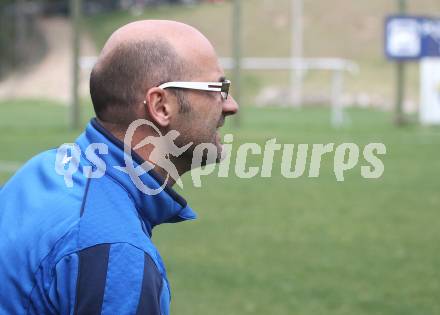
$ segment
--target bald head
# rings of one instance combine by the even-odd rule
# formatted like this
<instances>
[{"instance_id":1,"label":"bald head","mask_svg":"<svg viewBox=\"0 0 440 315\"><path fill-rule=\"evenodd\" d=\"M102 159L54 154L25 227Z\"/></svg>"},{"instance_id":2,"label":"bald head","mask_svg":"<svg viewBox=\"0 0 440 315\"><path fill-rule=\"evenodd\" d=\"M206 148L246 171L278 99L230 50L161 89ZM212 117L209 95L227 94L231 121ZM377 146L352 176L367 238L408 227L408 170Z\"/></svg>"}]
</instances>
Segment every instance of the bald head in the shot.
<instances>
[{"instance_id":1,"label":"bald head","mask_svg":"<svg viewBox=\"0 0 440 315\"><path fill-rule=\"evenodd\" d=\"M199 64L203 64L203 59L215 57L215 52L209 41L196 29L188 25L174 21L148 20L134 22L126 25L115 31L107 41L92 71L90 81L90 92L97 117L104 121L126 125L138 118L138 112L149 89L168 81L188 81L200 71ZM182 110L186 110L184 100L181 99ZM179 99L184 97L177 92Z\"/></svg>"},{"instance_id":2,"label":"bald head","mask_svg":"<svg viewBox=\"0 0 440 315\"><path fill-rule=\"evenodd\" d=\"M215 54L214 48L206 37L195 28L186 24L174 21L162 20L144 20L130 23L120 28L113 33L105 44L100 57L105 57L106 54L110 52L118 46L124 43L143 41L154 41L161 39L170 44L179 54L183 58L202 54L210 53Z\"/></svg>"}]
</instances>

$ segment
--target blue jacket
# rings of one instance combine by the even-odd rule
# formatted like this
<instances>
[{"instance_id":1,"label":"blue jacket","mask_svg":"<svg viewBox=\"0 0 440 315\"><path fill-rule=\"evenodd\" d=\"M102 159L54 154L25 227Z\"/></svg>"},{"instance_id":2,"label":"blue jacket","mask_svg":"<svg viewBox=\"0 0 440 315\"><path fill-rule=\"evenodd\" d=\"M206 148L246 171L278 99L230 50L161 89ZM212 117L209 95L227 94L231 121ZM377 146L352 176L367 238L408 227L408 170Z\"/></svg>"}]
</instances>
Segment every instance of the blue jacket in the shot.
<instances>
[{"instance_id":1,"label":"blue jacket","mask_svg":"<svg viewBox=\"0 0 440 315\"><path fill-rule=\"evenodd\" d=\"M138 190L127 174L112 166L125 166L123 143L106 131L96 120L92 120L76 142L82 152L78 170L72 177L73 187L67 187L64 178L55 171L56 149L39 154L26 163L0 190L0 314L88 314L127 314L164 315L169 314L170 293L165 268L158 252L151 240L152 228L162 223L172 223L196 218L194 212L187 206L186 201L169 187L156 195L147 195ZM83 155L90 143L105 143L108 147L108 154L99 156L106 164L106 174L99 178L86 178L83 171L85 166L97 167ZM152 188L160 187L162 183L158 175L151 171L140 177L144 184ZM139 157L133 154L135 167L143 162Z\"/></svg>"}]
</instances>

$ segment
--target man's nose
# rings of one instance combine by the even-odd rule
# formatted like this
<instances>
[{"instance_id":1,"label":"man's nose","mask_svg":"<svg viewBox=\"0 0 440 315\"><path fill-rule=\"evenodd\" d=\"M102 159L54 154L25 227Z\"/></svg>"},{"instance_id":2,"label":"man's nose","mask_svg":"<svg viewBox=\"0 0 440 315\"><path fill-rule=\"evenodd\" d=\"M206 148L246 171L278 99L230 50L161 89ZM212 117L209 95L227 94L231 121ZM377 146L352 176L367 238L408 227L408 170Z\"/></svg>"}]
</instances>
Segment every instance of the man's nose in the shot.
<instances>
[{"instance_id":1,"label":"man's nose","mask_svg":"<svg viewBox=\"0 0 440 315\"><path fill-rule=\"evenodd\" d=\"M239 108L239 106L235 100L230 94L223 104L223 113L225 116L232 115L236 114L238 112Z\"/></svg>"}]
</instances>

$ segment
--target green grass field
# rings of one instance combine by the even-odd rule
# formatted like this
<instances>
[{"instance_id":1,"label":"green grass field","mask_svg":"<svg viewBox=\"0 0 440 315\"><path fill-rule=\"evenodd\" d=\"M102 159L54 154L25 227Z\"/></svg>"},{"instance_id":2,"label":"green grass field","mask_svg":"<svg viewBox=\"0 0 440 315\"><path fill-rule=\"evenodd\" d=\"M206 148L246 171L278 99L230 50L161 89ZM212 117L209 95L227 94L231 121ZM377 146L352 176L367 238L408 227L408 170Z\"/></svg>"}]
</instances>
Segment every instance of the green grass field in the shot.
<instances>
[{"instance_id":1,"label":"green grass field","mask_svg":"<svg viewBox=\"0 0 440 315\"><path fill-rule=\"evenodd\" d=\"M328 110L322 109L266 109L246 108L242 127L236 131L229 123L225 129L235 135L235 145L245 142L263 143L276 136L278 143L331 143L353 142L361 146L370 142L383 142L388 150L384 158L385 172L380 180L368 180L360 177L360 164L347 174L345 182L336 182L332 169L334 155L324 156L320 178L285 179L280 175L278 158L271 178L240 179L235 176L219 179L215 175L204 178L202 188L192 187L189 175L185 176L183 194L200 216L196 222L162 226L155 230L154 239L165 260L172 288L172 314L208 314L212 315L259 314L359 315L366 314L440 314L440 274L440 217L440 164L439 160L440 132L439 128L424 128L413 125L400 129L393 128L389 113L361 110L349 110L350 124L337 130L330 127ZM22 101L0 103L0 161L25 161L38 152L74 140L79 133L65 130L66 109L55 104ZM261 157L249 160L249 165L261 165ZM2 184L12 174L2 173L0 179ZM90 109L84 108L84 121L91 115Z\"/></svg>"}]
</instances>

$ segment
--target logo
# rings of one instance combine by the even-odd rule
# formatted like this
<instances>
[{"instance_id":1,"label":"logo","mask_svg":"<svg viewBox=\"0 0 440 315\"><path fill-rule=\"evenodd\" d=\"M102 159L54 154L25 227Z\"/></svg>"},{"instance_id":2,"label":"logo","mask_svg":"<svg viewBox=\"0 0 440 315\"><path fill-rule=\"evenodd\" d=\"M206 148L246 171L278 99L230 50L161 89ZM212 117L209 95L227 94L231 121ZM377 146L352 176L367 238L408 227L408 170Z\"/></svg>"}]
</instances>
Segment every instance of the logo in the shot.
<instances>
[{"instance_id":1,"label":"logo","mask_svg":"<svg viewBox=\"0 0 440 315\"><path fill-rule=\"evenodd\" d=\"M161 192L166 186L170 177L179 187L184 188L179 174L175 166L170 159L171 156L178 157L184 153L193 143L191 142L180 148L174 143L175 139L181 134L175 130L169 131L166 135L162 135L161 131L150 121L143 119L139 119L130 124L124 138L124 155L125 167L114 166L115 168L128 174L133 182L139 190L146 194L155 195ZM134 167L131 145L135 131L144 124L151 127L159 136L148 136L134 147L133 150L139 149L146 145L150 144L155 147L151 152L149 158L150 161L146 161L141 165ZM145 185L140 178L144 174L153 169L156 165L161 167L167 174L163 184L159 188L153 189Z\"/></svg>"},{"instance_id":2,"label":"logo","mask_svg":"<svg viewBox=\"0 0 440 315\"><path fill-rule=\"evenodd\" d=\"M324 158L332 160L334 174L336 181L343 182L347 172L354 172L356 167L360 166L360 175L366 179L378 179L384 174L384 162L378 157L387 153L386 145L382 143L370 143L361 148L356 143L298 144L278 144L276 138L270 139L262 146L257 143L242 143L235 150L233 144L234 138L232 134L224 134L220 158L217 146L211 143L200 143L192 150L191 177L194 188L202 188L202 178L211 175L217 170L217 177L222 178L229 177L233 171L238 178L245 179L251 179L257 177L268 178L273 176L273 166L279 167L277 171L285 178L292 179L303 177L316 178L320 176L321 163ZM181 133L173 129L164 134L150 121L143 119L139 119L130 124L124 136L123 142L124 150L124 166L111 166L115 169L128 175L133 184L143 193L149 195L158 195L171 181L183 188L179 172L172 160L176 160L192 146L193 142L188 143L180 148L175 142ZM67 187L73 187L75 181L74 176L78 171L81 158L85 157L87 161L82 168L82 174L88 178L101 178L107 170L106 162L99 156L108 155L108 146L104 143L91 143L83 153L77 143L67 143L60 146L57 151L55 166L56 173L64 177L64 181ZM156 167L160 168L166 174L163 183L150 188L146 183L144 175ZM144 161L141 165L137 165L132 156L133 150L139 150L146 146L152 146L148 150L148 161ZM149 128L158 135L149 135L132 146L136 131L141 127ZM253 161L251 167L249 160L250 155ZM231 159L234 152L235 160Z\"/></svg>"}]
</instances>

